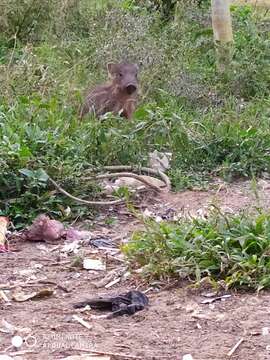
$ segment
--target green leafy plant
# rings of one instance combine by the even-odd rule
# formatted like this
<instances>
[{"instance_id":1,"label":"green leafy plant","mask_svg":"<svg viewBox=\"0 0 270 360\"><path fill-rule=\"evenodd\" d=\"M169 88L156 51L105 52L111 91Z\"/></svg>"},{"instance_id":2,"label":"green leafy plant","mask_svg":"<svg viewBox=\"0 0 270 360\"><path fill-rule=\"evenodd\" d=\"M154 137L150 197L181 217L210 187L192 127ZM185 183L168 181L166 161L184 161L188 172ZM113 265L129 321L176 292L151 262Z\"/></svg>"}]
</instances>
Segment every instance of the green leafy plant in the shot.
<instances>
[{"instance_id":1,"label":"green leafy plant","mask_svg":"<svg viewBox=\"0 0 270 360\"><path fill-rule=\"evenodd\" d=\"M185 219L174 223L167 222L157 223L153 221L147 222L145 230L135 232L130 242L123 246L122 250L133 265L143 267L143 275L147 277L163 278L170 277L199 281L206 276L217 282L223 279L228 287L239 287L259 290L270 287L270 277L269 273L270 261L270 215L261 213L256 216L244 215L224 215L218 211L213 213L207 220L198 218L189 220Z\"/></svg>"}]
</instances>

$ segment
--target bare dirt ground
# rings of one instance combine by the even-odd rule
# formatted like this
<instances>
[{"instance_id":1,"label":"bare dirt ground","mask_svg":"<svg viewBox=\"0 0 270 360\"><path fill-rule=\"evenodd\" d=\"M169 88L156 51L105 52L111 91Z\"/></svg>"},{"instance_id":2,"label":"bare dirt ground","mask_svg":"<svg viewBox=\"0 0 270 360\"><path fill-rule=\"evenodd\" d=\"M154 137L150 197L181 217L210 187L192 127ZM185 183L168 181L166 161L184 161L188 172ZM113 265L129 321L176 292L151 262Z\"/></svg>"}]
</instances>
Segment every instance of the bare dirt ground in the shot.
<instances>
[{"instance_id":1,"label":"bare dirt ground","mask_svg":"<svg viewBox=\"0 0 270 360\"><path fill-rule=\"evenodd\" d=\"M143 284L135 277L124 279L106 290L105 286L98 288L93 284L98 280L103 279L108 271L124 267L119 254L114 257L108 250L98 250L86 244L83 248L84 256L106 258L107 271L89 271L71 265L75 256L63 257L61 253L63 242L56 245L33 242L16 242L10 244L17 251L10 253L0 254L0 287L10 301L4 301L0 296L0 352L11 355L15 359L62 359L70 355L88 354L92 350L119 355L111 355L110 359L181 359L184 354L192 354L194 360L214 360L230 358L226 355L240 339L244 339L230 359L270 359L270 336L265 328L270 328L269 309L270 294L264 291L258 295L251 293L232 293L230 298L210 304L202 304L201 301L205 299L200 291L192 291L184 285L165 290L151 284ZM147 208L159 216L166 216L172 208L178 214L197 214L206 211L207 204L214 203L222 207L224 211L235 212L244 208L255 209L258 205L269 209L270 199L270 181L260 180L256 197L249 182L243 182L227 185L218 181L207 191L187 191L176 194L165 194L153 200L147 199L139 206L143 212ZM142 290L151 289L147 292L150 302L149 308L129 317L125 316L113 319L102 319L92 318L99 312L91 310L87 311L76 310L71 306L74 302L101 295L115 295L135 288ZM122 207L101 215L92 229L93 237L99 234L111 238L118 244L123 240L127 241L131 232L141 225ZM18 302L13 300L14 293L20 291L27 293L46 288L54 289L53 295L43 299ZM5 333L6 327L1 323L2 319L19 328L29 328L16 331L25 341L18 350L11 346L12 333ZM90 330L71 318L75 313L90 324ZM115 222L105 226L104 218L111 219L115 218Z\"/></svg>"}]
</instances>

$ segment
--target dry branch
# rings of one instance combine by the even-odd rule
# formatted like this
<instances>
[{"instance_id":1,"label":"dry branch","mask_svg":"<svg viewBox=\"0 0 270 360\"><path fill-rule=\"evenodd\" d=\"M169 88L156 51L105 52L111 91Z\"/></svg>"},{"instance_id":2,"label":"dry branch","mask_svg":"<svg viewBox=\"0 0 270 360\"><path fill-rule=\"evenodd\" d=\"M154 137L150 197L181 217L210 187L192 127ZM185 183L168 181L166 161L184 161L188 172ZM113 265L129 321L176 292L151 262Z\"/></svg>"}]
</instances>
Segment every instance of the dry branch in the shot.
<instances>
[{"instance_id":1,"label":"dry branch","mask_svg":"<svg viewBox=\"0 0 270 360\"><path fill-rule=\"evenodd\" d=\"M147 180L141 176L139 175L128 172L118 172L116 173L112 173L104 174L88 177L83 177L82 180L104 179L108 178L127 177L133 178L152 188L154 190L158 192L162 191L161 190L160 187L156 186L157 185L152 184Z\"/></svg>"},{"instance_id":2,"label":"dry branch","mask_svg":"<svg viewBox=\"0 0 270 360\"><path fill-rule=\"evenodd\" d=\"M50 177L49 178L50 182L54 185L57 190L64 195L77 202L87 205L106 206L108 206L120 204L125 202L125 200L123 199L116 200L110 201L90 201L79 198L72 195L65 190L59 185Z\"/></svg>"},{"instance_id":3,"label":"dry branch","mask_svg":"<svg viewBox=\"0 0 270 360\"><path fill-rule=\"evenodd\" d=\"M128 172L121 172L105 174L96 175L89 177L85 177L81 180L88 180L109 178L118 177L132 177L150 187L156 191L160 192L162 188L159 187L151 183L147 180L141 176L132 172L134 172L142 174L143 173L158 176L164 183L164 187L166 187L168 191L171 189L171 185L170 180L167 175L160 171L145 167L141 167L127 166L119 165L121 166L105 166L103 169L107 171L130 171ZM69 193L64 189L49 176L49 180L59 192L73 200L82 204L93 206L106 206L117 205L125 202L125 200L121 199L110 201L92 201L86 200L76 197Z\"/></svg>"}]
</instances>

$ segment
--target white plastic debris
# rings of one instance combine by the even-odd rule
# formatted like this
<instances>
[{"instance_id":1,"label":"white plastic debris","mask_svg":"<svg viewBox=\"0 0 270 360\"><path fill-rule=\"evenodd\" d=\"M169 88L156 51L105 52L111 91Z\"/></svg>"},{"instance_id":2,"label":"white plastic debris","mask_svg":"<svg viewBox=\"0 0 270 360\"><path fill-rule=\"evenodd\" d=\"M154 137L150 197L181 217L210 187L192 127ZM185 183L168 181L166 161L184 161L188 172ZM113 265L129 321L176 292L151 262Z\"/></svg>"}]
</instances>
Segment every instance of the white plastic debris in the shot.
<instances>
[{"instance_id":1,"label":"white plastic debris","mask_svg":"<svg viewBox=\"0 0 270 360\"><path fill-rule=\"evenodd\" d=\"M170 162L172 158L172 153L166 152L167 153L158 152L157 150L153 151L155 152L149 153L149 166L154 169L157 170L164 171L170 168Z\"/></svg>"},{"instance_id":2,"label":"white plastic debris","mask_svg":"<svg viewBox=\"0 0 270 360\"><path fill-rule=\"evenodd\" d=\"M18 328L14 325L8 322L4 319L2 319L1 324L3 326L0 330L5 333L14 334L15 332Z\"/></svg>"},{"instance_id":3,"label":"white plastic debris","mask_svg":"<svg viewBox=\"0 0 270 360\"><path fill-rule=\"evenodd\" d=\"M17 335L11 338L13 339L11 341L13 346L17 348L20 348L22 346L23 342L23 340L21 336Z\"/></svg>"},{"instance_id":4,"label":"white plastic debris","mask_svg":"<svg viewBox=\"0 0 270 360\"><path fill-rule=\"evenodd\" d=\"M262 335L265 336L269 335L269 327L263 327L262 330Z\"/></svg>"},{"instance_id":5,"label":"white plastic debris","mask_svg":"<svg viewBox=\"0 0 270 360\"><path fill-rule=\"evenodd\" d=\"M182 360L193 360L193 358L191 354L185 354L184 356L183 354Z\"/></svg>"},{"instance_id":6,"label":"white plastic debris","mask_svg":"<svg viewBox=\"0 0 270 360\"><path fill-rule=\"evenodd\" d=\"M148 218L153 216L154 215L153 212L152 212L148 209L146 208L143 212L143 217Z\"/></svg>"},{"instance_id":7,"label":"white plastic debris","mask_svg":"<svg viewBox=\"0 0 270 360\"><path fill-rule=\"evenodd\" d=\"M95 259L85 258L83 261L83 268L87 270L93 270L102 271L106 270L106 267L104 263L100 260L99 259Z\"/></svg>"},{"instance_id":8,"label":"white plastic debris","mask_svg":"<svg viewBox=\"0 0 270 360\"><path fill-rule=\"evenodd\" d=\"M61 250L61 252L68 254L72 253L77 254L80 248L81 244L79 240L76 240L70 243L66 243Z\"/></svg>"}]
</instances>

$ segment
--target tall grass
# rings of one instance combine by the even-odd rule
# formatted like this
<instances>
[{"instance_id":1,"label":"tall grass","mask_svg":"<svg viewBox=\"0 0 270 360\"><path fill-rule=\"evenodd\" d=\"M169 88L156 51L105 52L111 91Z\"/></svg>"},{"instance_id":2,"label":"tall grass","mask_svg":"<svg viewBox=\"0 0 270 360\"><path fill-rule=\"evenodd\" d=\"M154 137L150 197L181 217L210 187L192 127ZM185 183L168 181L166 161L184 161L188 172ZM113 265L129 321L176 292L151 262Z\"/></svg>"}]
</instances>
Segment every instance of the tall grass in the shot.
<instances>
[{"instance_id":1,"label":"tall grass","mask_svg":"<svg viewBox=\"0 0 270 360\"><path fill-rule=\"evenodd\" d=\"M263 11L255 12L248 6L232 8L235 37L235 49L231 70L226 77L218 75L215 65L215 51L212 39L209 3L205 1L203 6L181 2L175 18L165 22L159 12L148 8L136 1L113 1L91 2L84 0L40 1L25 0L19 3L13 0L5 0L4 9L1 13L0 60L0 163L0 204L2 212L11 215L19 225L42 210L62 216L62 207L70 203L54 194L38 170L42 169L60 181L77 195L95 197L100 190L94 184L82 185L78 179L85 169L94 166L118 164L146 164L149 152L155 149L174 153L170 173L176 189L189 185L193 178L199 178L214 171L228 179L238 176L253 176L268 172L270 167L269 154L270 145L269 122L269 73L268 69L269 39L269 19ZM87 88L106 78L105 65L110 60L136 61L140 66L141 89L140 104L133 120L128 122L116 117L109 116L105 122L100 123L89 117L82 124L77 121L77 109ZM76 207L74 213L85 214L85 208ZM27 176L20 169L27 169L34 172Z\"/></svg>"}]
</instances>

